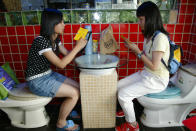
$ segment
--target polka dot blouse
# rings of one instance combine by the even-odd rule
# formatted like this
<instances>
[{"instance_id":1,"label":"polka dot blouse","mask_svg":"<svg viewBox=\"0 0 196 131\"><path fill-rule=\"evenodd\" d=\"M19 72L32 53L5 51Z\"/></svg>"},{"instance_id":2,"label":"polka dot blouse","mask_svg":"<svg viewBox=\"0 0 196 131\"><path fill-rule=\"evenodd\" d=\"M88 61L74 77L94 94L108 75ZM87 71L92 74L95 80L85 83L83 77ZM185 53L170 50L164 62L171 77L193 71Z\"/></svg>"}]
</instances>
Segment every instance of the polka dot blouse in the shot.
<instances>
[{"instance_id":1,"label":"polka dot blouse","mask_svg":"<svg viewBox=\"0 0 196 131\"><path fill-rule=\"evenodd\" d=\"M51 51L51 50L58 55L57 50L57 48L53 49L52 48L52 44L48 38L41 36L39 36L34 39L33 43L29 52L27 63L27 68L25 72L26 78L40 74L49 70L51 65L51 64L43 54L44 52ZM57 38L55 41L56 44L60 45L61 43L60 38Z\"/></svg>"}]
</instances>

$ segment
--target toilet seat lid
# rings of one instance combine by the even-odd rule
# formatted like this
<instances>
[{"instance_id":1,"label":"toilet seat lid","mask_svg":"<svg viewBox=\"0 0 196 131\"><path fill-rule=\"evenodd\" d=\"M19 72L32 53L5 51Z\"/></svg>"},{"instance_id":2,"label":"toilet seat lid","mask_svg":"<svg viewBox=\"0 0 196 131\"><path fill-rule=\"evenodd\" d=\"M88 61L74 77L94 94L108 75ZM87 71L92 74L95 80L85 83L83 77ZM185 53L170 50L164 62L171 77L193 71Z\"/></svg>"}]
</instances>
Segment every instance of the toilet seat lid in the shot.
<instances>
[{"instance_id":1,"label":"toilet seat lid","mask_svg":"<svg viewBox=\"0 0 196 131\"><path fill-rule=\"evenodd\" d=\"M17 84L16 88L14 88L9 92L8 96L10 99L19 100L25 100L23 101L27 100L31 100L39 98L41 96L38 96L34 94L31 92L30 91L27 85L25 84L27 83L23 83L18 85Z\"/></svg>"}]
</instances>

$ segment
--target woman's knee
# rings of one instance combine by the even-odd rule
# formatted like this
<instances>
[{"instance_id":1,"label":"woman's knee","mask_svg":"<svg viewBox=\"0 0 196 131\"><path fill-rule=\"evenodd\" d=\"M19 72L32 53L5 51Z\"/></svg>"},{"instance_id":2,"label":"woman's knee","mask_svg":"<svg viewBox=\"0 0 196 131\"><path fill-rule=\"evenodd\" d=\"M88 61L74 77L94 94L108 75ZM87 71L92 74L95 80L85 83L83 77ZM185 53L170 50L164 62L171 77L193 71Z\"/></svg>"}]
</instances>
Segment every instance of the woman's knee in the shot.
<instances>
[{"instance_id":1,"label":"woman's knee","mask_svg":"<svg viewBox=\"0 0 196 131\"><path fill-rule=\"evenodd\" d=\"M80 97L80 93L78 88L74 88L73 91L72 98L77 99Z\"/></svg>"},{"instance_id":2,"label":"woman's knee","mask_svg":"<svg viewBox=\"0 0 196 131\"><path fill-rule=\"evenodd\" d=\"M131 100L130 94L128 94L127 90L126 90L122 88L118 91L118 100L121 101L127 101L125 100L130 99Z\"/></svg>"},{"instance_id":3,"label":"woman's knee","mask_svg":"<svg viewBox=\"0 0 196 131\"><path fill-rule=\"evenodd\" d=\"M117 97L119 101L121 101L124 94L122 90L123 89L119 90L118 89Z\"/></svg>"}]
</instances>

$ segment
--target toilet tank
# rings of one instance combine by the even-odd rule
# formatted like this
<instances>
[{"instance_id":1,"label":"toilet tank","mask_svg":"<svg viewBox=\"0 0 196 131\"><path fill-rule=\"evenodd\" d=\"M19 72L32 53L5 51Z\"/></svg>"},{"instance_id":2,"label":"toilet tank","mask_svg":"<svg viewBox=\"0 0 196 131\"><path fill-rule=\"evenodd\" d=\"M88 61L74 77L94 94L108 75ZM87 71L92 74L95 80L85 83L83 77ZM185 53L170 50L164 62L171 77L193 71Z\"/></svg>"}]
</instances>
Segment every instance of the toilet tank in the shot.
<instances>
[{"instance_id":1,"label":"toilet tank","mask_svg":"<svg viewBox=\"0 0 196 131\"><path fill-rule=\"evenodd\" d=\"M196 64L189 64L182 66L179 70L177 75L177 79L176 84L181 90L181 96L183 97L185 96L192 91L193 88L196 88ZM196 95L196 92L195 93Z\"/></svg>"}]
</instances>

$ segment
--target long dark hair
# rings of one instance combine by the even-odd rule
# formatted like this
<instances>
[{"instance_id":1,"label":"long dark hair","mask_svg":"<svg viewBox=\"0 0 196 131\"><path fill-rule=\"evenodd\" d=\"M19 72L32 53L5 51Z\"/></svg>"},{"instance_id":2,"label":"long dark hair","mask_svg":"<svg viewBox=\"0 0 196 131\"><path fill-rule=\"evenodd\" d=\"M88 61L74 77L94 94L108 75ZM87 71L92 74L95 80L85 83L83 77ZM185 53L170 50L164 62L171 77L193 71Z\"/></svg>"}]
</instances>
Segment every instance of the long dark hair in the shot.
<instances>
[{"instance_id":1,"label":"long dark hair","mask_svg":"<svg viewBox=\"0 0 196 131\"><path fill-rule=\"evenodd\" d=\"M42 11L41 20L41 24L40 35L45 37L49 39L51 41L53 49L54 49L55 43L55 42L52 38L52 35L55 33L54 30L55 25L59 24L61 21L62 23L63 17L62 11L61 13L60 11L55 9L51 9L47 8L48 9L44 9L43 13ZM57 53L59 49L58 48L58 44L56 43Z\"/></svg>"},{"instance_id":2,"label":"long dark hair","mask_svg":"<svg viewBox=\"0 0 196 131\"><path fill-rule=\"evenodd\" d=\"M141 32L143 33L144 37L149 38L153 35L155 31L159 30L160 31L168 36L169 36L169 33L164 29L162 20L161 15L159 9L156 4L150 1L146 1L148 2L143 2L138 8L136 12L137 17L144 16L145 18L145 24L144 31Z\"/></svg>"}]
</instances>

